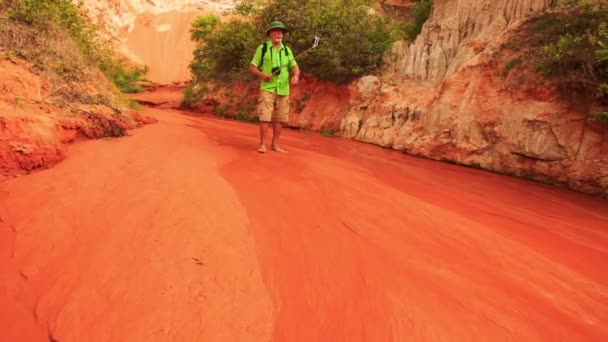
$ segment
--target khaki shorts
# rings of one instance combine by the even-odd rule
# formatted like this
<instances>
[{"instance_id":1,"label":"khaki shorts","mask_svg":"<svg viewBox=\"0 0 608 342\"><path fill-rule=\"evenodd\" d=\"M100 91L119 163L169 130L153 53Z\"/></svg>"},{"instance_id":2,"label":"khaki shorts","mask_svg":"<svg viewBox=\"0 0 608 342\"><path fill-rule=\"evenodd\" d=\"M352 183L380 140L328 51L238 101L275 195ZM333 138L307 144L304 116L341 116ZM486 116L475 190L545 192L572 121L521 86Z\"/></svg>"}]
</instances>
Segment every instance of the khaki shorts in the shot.
<instances>
[{"instance_id":1,"label":"khaki shorts","mask_svg":"<svg viewBox=\"0 0 608 342\"><path fill-rule=\"evenodd\" d=\"M289 114L289 96L282 96L266 91L262 90L258 99L258 111L259 121L264 122L281 122L285 123L288 122Z\"/></svg>"}]
</instances>

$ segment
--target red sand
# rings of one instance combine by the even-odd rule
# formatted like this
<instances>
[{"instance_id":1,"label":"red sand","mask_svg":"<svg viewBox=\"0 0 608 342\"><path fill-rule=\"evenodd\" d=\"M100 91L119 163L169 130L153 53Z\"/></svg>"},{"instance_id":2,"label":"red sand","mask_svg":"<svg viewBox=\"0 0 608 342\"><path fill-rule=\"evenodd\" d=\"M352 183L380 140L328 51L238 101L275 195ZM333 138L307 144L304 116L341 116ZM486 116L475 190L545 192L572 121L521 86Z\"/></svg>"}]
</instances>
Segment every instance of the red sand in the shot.
<instances>
[{"instance_id":1,"label":"red sand","mask_svg":"<svg viewBox=\"0 0 608 342\"><path fill-rule=\"evenodd\" d=\"M0 328L6 341L369 341L608 341L608 202L558 188L476 170L411 157L369 145L290 130L284 131L283 145L290 153L256 154L257 127L249 124L180 115L173 109L148 109L161 122L132 131L126 138L78 143L69 149L67 159L54 168L0 183Z\"/></svg>"}]
</instances>

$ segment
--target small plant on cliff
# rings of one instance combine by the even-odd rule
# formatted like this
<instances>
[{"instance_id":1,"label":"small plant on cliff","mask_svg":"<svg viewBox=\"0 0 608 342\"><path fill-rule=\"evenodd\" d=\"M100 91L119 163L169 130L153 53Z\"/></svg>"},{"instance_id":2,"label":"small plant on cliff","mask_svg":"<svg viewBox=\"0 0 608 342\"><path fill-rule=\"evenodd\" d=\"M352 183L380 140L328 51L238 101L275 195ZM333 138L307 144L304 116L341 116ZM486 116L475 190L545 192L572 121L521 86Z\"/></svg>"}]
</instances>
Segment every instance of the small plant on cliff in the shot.
<instances>
[{"instance_id":1,"label":"small plant on cliff","mask_svg":"<svg viewBox=\"0 0 608 342\"><path fill-rule=\"evenodd\" d=\"M507 74L511 71L510 70L519 65L522 63L522 59L521 57L518 57L510 59L504 67L503 72L503 74Z\"/></svg>"},{"instance_id":2,"label":"small plant on cliff","mask_svg":"<svg viewBox=\"0 0 608 342\"><path fill-rule=\"evenodd\" d=\"M595 52L595 57L599 62L604 64L604 78L598 87L597 96L604 99L608 99L608 25L604 23L600 25L597 44L599 47ZM603 112L597 115L601 116L604 120L608 116L607 112Z\"/></svg>"},{"instance_id":3,"label":"small plant on cliff","mask_svg":"<svg viewBox=\"0 0 608 342\"><path fill-rule=\"evenodd\" d=\"M421 31L424 24L430 16L432 10L433 4L433 0L414 0L414 4L411 8L408 22L403 26L403 30L404 38L410 41L414 41Z\"/></svg>"},{"instance_id":4,"label":"small plant on cliff","mask_svg":"<svg viewBox=\"0 0 608 342\"><path fill-rule=\"evenodd\" d=\"M608 111L604 111L599 113L593 118L597 121L608 121Z\"/></svg>"},{"instance_id":5,"label":"small plant on cliff","mask_svg":"<svg viewBox=\"0 0 608 342\"><path fill-rule=\"evenodd\" d=\"M327 128L322 128L320 131L321 136L330 137L334 136L334 131Z\"/></svg>"},{"instance_id":6,"label":"small plant on cliff","mask_svg":"<svg viewBox=\"0 0 608 342\"><path fill-rule=\"evenodd\" d=\"M529 46L522 56L527 61L526 66L531 66L536 71L546 76L562 90L564 94L581 94L585 96L592 96L608 106L608 53L606 49L608 38L608 11L601 6L592 6L587 0L567 0L560 3L560 11L547 13L532 19L524 26L524 37L520 44Z\"/></svg>"}]
</instances>

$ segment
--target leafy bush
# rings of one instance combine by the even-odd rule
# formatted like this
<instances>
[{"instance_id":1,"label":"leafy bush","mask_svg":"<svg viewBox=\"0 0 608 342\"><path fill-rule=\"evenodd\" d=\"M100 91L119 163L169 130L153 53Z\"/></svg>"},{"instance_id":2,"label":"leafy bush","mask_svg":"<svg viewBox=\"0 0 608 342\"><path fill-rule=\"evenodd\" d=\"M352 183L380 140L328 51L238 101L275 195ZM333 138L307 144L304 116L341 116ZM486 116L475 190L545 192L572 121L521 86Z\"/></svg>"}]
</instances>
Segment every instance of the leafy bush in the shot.
<instances>
[{"instance_id":1,"label":"leafy bush","mask_svg":"<svg viewBox=\"0 0 608 342\"><path fill-rule=\"evenodd\" d=\"M9 13L9 18L15 21L40 28L47 26L51 23L55 23L66 30L79 47L84 54L88 51L100 49L100 45L95 36L96 27L87 23L82 11L81 4L77 7L70 0L21 0L15 1L16 7Z\"/></svg>"},{"instance_id":2,"label":"leafy bush","mask_svg":"<svg viewBox=\"0 0 608 342\"><path fill-rule=\"evenodd\" d=\"M608 121L608 111L604 111L595 115L594 119L597 121Z\"/></svg>"},{"instance_id":3,"label":"leafy bush","mask_svg":"<svg viewBox=\"0 0 608 342\"><path fill-rule=\"evenodd\" d=\"M510 70L519 65L522 63L522 58L520 57L515 57L517 58L510 59L504 67L503 72L503 74L508 74Z\"/></svg>"},{"instance_id":4,"label":"leafy bush","mask_svg":"<svg viewBox=\"0 0 608 342\"><path fill-rule=\"evenodd\" d=\"M334 136L335 132L334 131L327 128L322 128L320 131L321 136L330 137Z\"/></svg>"},{"instance_id":5,"label":"leafy bush","mask_svg":"<svg viewBox=\"0 0 608 342\"><path fill-rule=\"evenodd\" d=\"M180 104L181 107L191 108L199 102L201 101L204 96L208 91L208 87L205 85L201 85L201 83L192 83L185 88L184 87L183 94L184 96Z\"/></svg>"},{"instance_id":6,"label":"leafy bush","mask_svg":"<svg viewBox=\"0 0 608 342\"><path fill-rule=\"evenodd\" d=\"M415 4L412 8L409 16L410 20L404 25L403 30L404 38L410 41L414 41L415 39L420 33L422 29L423 25L427 20L431 13L432 8L433 4L433 0L414 0Z\"/></svg>"},{"instance_id":7,"label":"leafy bush","mask_svg":"<svg viewBox=\"0 0 608 342\"><path fill-rule=\"evenodd\" d=\"M51 71L63 78L66 83L83 80L87 77L85 70L93 66L98 67L122 92L135 92L143 90L135 83L139 81L147 81L144 76L148 68L140 69L128 66L125 62L117 57L108 42L101 40L97 34L98 27L87 22L82 4L76 6L69 0L5 0L0 7L6 18L15 25L22 25L21 38L16 34L6 34L0 42L12 49L17 49L16 54L31 61L41 70ZM65 40L71 40L77 51L66 54L66 50L71 50ZM56 42L54 46L47 42ZM24 37L31 41L25 41Z\"/></svg>"},{"instance_id":8,"label":"leafy bush","mask_svg":"<svg viewBox=\"0 0 608 342\"><path fill-rule=\"evenodd\" d=\"M518 43L525 52L519 58L525 61L521 66L530 68L544 75L554 82L566 94L582 94L586 96L594 96L601 102L608 104L608 27L608 11L600 6L591 6L587 0L567 0L560 3L560 11L553 11L531 19L524 27L523 38Z\"/></svg>"},{"instance_id":9,"label":"leafy bush","mask_svg":"<svg viewBox=\"0 0 608 342\"><path fill-rule=\"evenodd\" d=\"M192 25L191 34L191 39L195 41L202 42L211 34L220 23L220 18L215 15L209 15L207 16L203 16L196 19Z\"/></svg>"},{"instance_id":10,"label":"leafy bush","mask_svg":"<svg viewBox=\"0 0 608 342\"><path fill-rule=\"evenodd\" d=\"M237 20L221 23L218 17L211 15L198 18L194 23L191 32L191 38L199 44L194 53L194 58L190 66L195 80L199 81L211 78L217 80L229 80L242 78L244 74L248 73L247 68L258 40L256 36L257 32L249 21Z\"/></svg>"},{"instance_id":11,"label":"leafy bush","mask_svg":"<svg viewBox=\"0 0 608 342\"><path fill-rule=\"evenodd\" d=\"M136 83L140 82L150 82L143 76L149 71L147 66L142 69L136 68L128 68L121 63L113 64L107 64L103 63L102 68L106 74L113 82L122 93L135 93L142 92L144 89Z\"/></svg>"}]
</instances>

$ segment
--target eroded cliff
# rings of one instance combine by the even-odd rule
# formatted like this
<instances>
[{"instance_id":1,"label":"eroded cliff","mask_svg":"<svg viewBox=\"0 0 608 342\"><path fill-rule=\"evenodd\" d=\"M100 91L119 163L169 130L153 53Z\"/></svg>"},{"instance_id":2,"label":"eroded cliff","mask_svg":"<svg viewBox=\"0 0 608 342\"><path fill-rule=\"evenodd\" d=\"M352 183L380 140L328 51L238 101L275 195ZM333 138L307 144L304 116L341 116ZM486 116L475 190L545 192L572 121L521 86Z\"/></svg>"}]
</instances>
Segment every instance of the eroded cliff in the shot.
<instances>
[{"instance_id":1,"label":"eroded cliff","mask_svg":"<svg viewBox=\"0 0 608 342\"><path fill-rule=\"evenodd\" d=\"M608 190L608 125L592 121L584 110L567 104L551 86L545 84L511 87L501 72L503 66L498 57L504 43L512 39L515 31L529 16L549 10L554 1L541 0L465 1L435 0L435 7L421 34L413 44L397 43L387 58L388 66L381 77L370 76L360 79L353 88L356 94L348 112L339 125L342 136L403 151L412 154L564 185L586 192L607 194Z\"/></svg>"}]
</instances>

